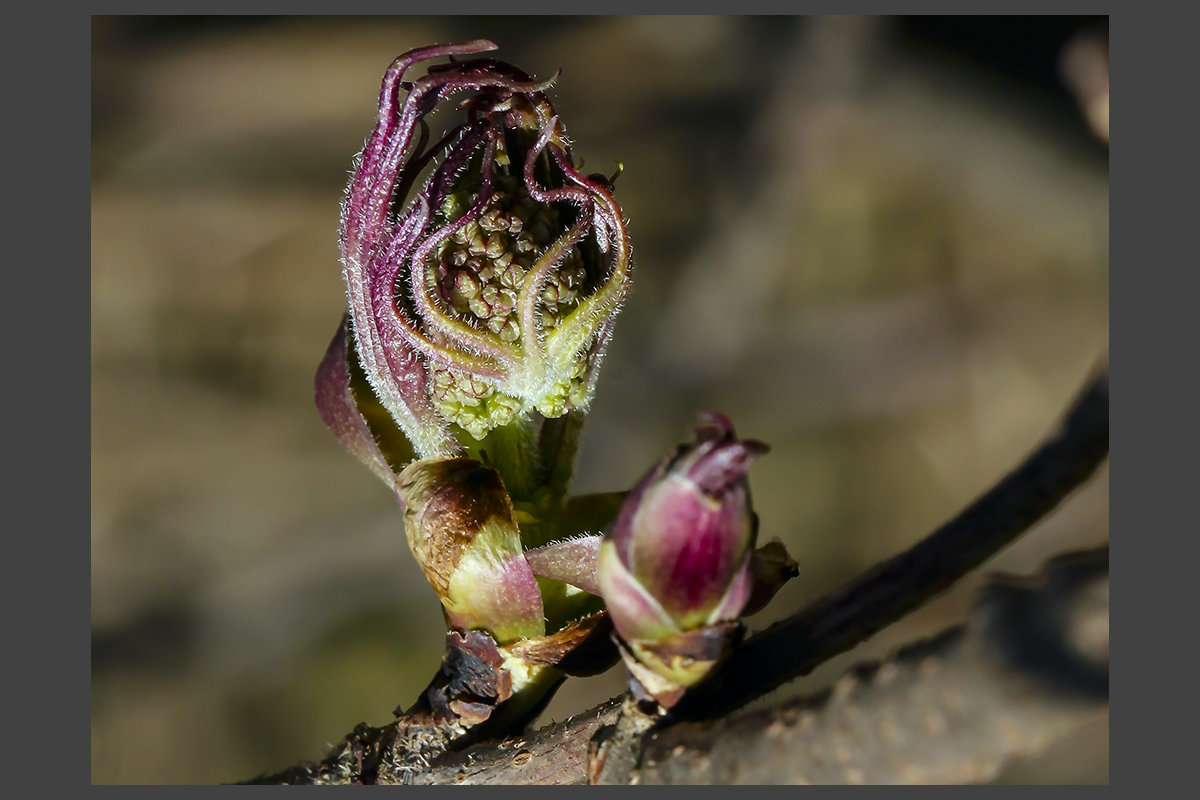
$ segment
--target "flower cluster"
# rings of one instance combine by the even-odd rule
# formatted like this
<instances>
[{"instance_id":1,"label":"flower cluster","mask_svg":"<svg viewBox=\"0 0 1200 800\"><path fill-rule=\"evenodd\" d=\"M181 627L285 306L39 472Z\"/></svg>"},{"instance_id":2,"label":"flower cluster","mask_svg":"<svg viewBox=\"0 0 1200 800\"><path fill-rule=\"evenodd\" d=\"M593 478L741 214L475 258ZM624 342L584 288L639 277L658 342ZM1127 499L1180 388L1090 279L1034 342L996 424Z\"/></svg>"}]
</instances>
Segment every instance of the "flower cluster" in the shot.
<instances>
[{"instance_id":1,"label":"flower cluster","mask_svg":"<svg viewBox=\"0 0 1200 800\"><path fill-rule=\"evenodd\" d=\"M552 81L537 82L512 65L484 57L431 66L424 76L405 82L405 72L419 62L443 56L469 56L495 48L490 42L476 41L414 50L396 59L383 78L376 127L357 161L342 209L341 248L355 355L377 399L408 438L418 457L456 455L492 431L539 414L549 419L587 407L612 320L628 287L631 249L624 220L605 179L578 172L564 129L545 93ZM468 96L455 106L460 121L434 138L425 117L459 93Z\"/></svg>"}]
</instances>

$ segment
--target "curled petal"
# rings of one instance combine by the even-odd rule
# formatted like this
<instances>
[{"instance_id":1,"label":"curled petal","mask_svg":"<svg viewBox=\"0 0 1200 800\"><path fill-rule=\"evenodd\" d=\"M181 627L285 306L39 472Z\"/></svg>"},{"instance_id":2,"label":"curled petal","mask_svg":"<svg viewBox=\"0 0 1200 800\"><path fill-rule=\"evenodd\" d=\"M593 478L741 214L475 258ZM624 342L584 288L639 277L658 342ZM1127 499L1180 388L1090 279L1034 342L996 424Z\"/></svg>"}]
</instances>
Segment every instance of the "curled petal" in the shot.
<instances>
[{"instance_id":1,"label":"curled petal","mask_svg":"<svg viewBox=\"0 0 1200 800\"><path fill-rule=\"evenodd\" d=\"M385 313L377 313L377 309L391 308L391 300L380 295L379 266L371 270L351 250L344 253L344 273L349 303L349 312L358 354L369 382L376 395L411 441L419 455L426 457L456 453L461 449L435 412L427 390L428 376L424 365L416 353L405 342L392 317ZM420 215L409 215L397 235L403 239L412 239L422 223Z\"/></svg>"}]
</instances>

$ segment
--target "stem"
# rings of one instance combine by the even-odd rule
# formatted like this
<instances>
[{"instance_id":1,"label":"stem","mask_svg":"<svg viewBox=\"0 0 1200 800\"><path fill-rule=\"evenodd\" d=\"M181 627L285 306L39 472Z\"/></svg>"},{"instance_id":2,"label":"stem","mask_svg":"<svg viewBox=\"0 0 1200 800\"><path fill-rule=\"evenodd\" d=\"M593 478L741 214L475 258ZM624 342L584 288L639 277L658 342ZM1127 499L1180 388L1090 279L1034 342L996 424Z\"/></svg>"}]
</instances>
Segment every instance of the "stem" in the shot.
<instances>
[{"instance_id":1,"label":"stem","mask_svg":"<svg viewBox=\"0 0 1200 800\"><path fill-rule=\"evenodd\" d=\"M545 420L537 443L544 472L541 483L549 488L555 510L559 508L566 494L572 475L586 413L579 410L574 410L561 417Z\"/></svg>"},{"instance_id":2,"label":"stem","mask_svg":"<svg viewBox=\"0 0 1200 800\"><path fill-rule=\"evenodd\" d=\"M522 540L527 550L539 547L556 539L580 532L563 525L563 504L572 473L585 415L582 411L573 411L561 417L543 420L533 456L536 460L537 472L525 473L532 476L532 489L518 498L514 490L514 500L526 500L533 520L522 520L521 529Z\"/></svg>"},{"instance_id":3,"label":"stem","mask_svg":"<svg viewBox=\"0 0 1200 800\"><path fill-rule=\"evenodd\" d=\"M538 478L539 469L538 456L535 445L535 421L531 419L520 419L494 429L488 435L483 447L490 459L492 465L500 474L505 487L514 502L529 501L540 482Z\"/></svg>"}]
</instances>

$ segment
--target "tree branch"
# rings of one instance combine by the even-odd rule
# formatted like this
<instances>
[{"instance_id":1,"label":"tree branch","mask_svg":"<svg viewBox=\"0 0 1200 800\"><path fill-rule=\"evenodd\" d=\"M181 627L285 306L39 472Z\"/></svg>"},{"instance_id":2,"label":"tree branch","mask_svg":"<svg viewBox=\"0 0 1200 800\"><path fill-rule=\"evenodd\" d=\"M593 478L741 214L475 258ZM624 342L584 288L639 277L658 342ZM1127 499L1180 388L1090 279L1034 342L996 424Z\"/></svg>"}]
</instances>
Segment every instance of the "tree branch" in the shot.
<instances>
[{"instance_id":1,"label":"tree branch","mask_svg":"<svg viewBox=\"0 0 1200 800\"><path fill-rule=\"evenodd\" d=\"M1017 538L1090 477L1108 455L1108 377L1106 365L1087 385L1053 435L994 487L915 546L872 569L793 616L747 639L722 665L712 679L693 689L660 726L637 742L667 742L665 729L680 722L717 719L860 643L946 588ZM395 723L382 729L360 726L320 765L296 767L258 782L352 782L387 781L393 771L365 774L356 766L383 746L409 783L583 783L590 737L602 727L617 723L624 695L570 719L514 740L482 742L454 752L440 747L406 754L395 737ZM943 641L944 655L965 668L977 657L948 639ZM952 779L952 770L925 775L925 780ZM887 773L869 773L859 765L863 778L887 780ZM644 776L648 781L667 774L650 770ZM1105 652L1104 692L1107 697L1107 656ZM990 735L979 726L977 743ZM897 772L892 780L906 779Z\"/></svg>"}]
</instances>

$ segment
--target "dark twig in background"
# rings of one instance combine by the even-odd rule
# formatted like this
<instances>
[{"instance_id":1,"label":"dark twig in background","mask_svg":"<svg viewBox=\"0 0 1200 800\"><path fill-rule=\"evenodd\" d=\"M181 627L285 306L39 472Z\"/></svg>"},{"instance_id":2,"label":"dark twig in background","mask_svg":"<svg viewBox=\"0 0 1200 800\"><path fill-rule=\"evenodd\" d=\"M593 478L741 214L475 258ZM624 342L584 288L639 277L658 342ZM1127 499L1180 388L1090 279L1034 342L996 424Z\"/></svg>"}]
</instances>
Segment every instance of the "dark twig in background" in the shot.
<instances>
[{"instance_id":1,"label":"dark twig in background","mask_svg":"<svg viewBox=\"0 0 1200 800\"><path fill-rule=\"evenodd\" d=\"M905 648L879 665L861 666L843 676L830 691L819 697L791 702L769 710L704 722L684 723L648 737L636 775L639 783L941 784L992 781L1013 756L1039 752L1070 733L1103 718L1108 708L1108 550L1104 548L1054 559L1044 573L1042 585L1011 590L994 584L987 587L965 625L956 626L931 639ZM1057 619L1053 637L1043 637L1033 620ZM1056 651L1059 659L1026 657Z\"/></svg>"},{"instance_id":2,"label":"dark twig in background","mask_svg":"<svg viewBox=\"0 0 1200 800\"><path fill-rule=\"evenodd\" d=\"M1106 365L1078 397L1057 431L1018 467L967 508L910 549L882 563L797 614L750 638L733 654L713 680L689 695L676 709L677 716L695 718L720 716L754 699L847 650L921 605L1015 540L1092 475L1108 454L1108 373Z\"/></svg>"}]
</instances>

